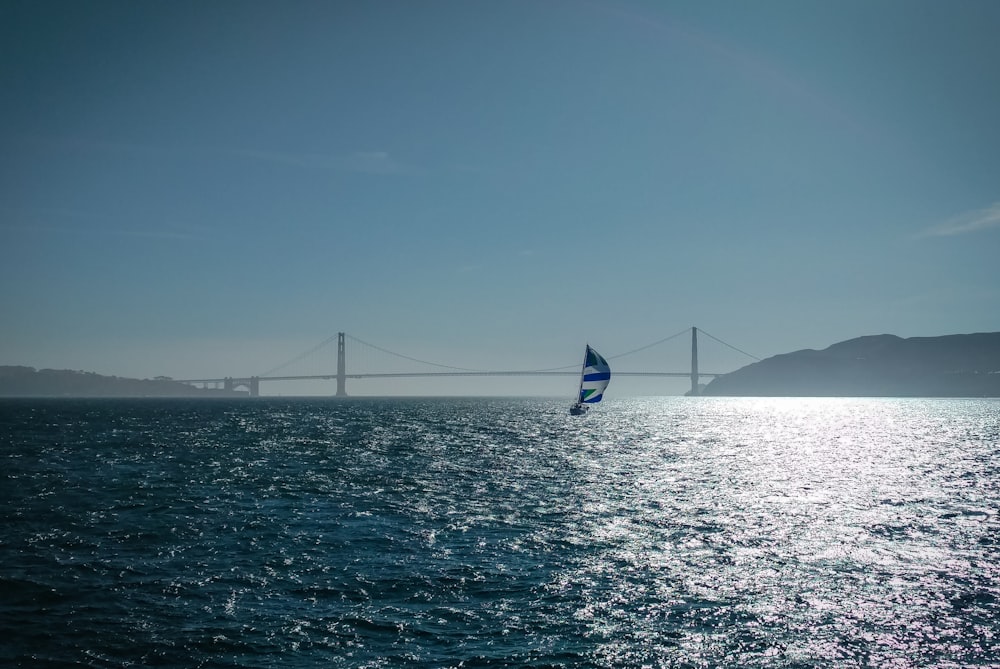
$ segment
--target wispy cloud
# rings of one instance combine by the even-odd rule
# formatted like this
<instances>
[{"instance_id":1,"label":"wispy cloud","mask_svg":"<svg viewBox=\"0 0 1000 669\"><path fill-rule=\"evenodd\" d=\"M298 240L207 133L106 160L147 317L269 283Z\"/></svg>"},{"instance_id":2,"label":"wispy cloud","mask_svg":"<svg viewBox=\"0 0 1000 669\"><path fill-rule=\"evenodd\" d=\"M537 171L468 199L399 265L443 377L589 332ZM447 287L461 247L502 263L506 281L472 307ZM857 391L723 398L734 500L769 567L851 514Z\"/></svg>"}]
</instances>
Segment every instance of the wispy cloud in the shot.
<instances>
[{"instance_id":1,"label":"wispy cloud","mask_svg":"<svg viewBox=\"0 0 1000 669\"><path fill-rule=\"evenodd\" d=\"M14 225L0 224L0 230L8 232L58 235L96 235L110 237L124 237L182 241L204 241L204 236L196 233L166 230L150 230L111 228L93 228L83 229L74 227L53 225Z\"/></svg>"},{"instance_id":2,"label":"wispy cloud","mask_svg":"<svg viewBox=\"0 0 1000 669\"><path fill-rule=\"evenodd\" d=\"M971 211L952 218L941 224L928 229L918 236L922 237L939 237L969 234L1000 227L1000 201L985 208Z\"/></svg>"},{"instance_id":3,"label":"wispy cloud","mask_svg":"<svg viewBox=\"0 0 1000 669\"><path fill-rule=\"evenodd\" d=\"M406 165L384 150L347 151L338 153L307 153L251 149L236 149L207 146L164 146L100 140L69 138L25 137L18 139L20 143L60 150L85 151L125 154L150 157L206 159L211 158L252 160L310 169L326 170L378 175L414 174L421 171L410 165Z\"/></svg>"},{"instance_id":4,"label":"wispy cloud","mask_svg":"<svg viewBox=\"0 0 1000 669\"><path fill-rule=\"evenodd\" d=\"M324 154L294 153L256 150L236 150L227 152L231 155L246 158L312 169L319 169L371 174L395 174L414 173L415 169L404 165L396 160L386 151L360 151L342 154Z\"/></svg>"},{"instance_id":5,"label":"wispy cloud","mask_svg":"<svg viewBox=\"0 0 1000 669\"><path fill-rule=\"evenodd\" d=\"M200 228L168 221L155 221L151 223L135 224L126 217L116 217L60 208L26 208L16 209L0 206L0 210L10 222L0 222L0 231L25 234L72 235L90 235L184 241L204 241L209 231L205 228Z\"/></svg>"}]
</instances>

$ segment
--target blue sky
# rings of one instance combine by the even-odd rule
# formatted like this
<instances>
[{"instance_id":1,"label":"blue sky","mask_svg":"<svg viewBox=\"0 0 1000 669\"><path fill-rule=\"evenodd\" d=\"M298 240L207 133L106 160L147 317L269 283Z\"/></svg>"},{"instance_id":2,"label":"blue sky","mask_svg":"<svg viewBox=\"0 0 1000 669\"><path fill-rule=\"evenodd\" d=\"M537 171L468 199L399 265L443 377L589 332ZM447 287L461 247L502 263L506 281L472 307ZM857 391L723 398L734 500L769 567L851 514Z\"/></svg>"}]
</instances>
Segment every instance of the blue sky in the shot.
<instances>
[{"instance_id":1,"label":"blue sky","mask_svg":"<svg viewBox=\"0 0 1000 669\"><path fill-rule=\"evenodd\" d=\"M419 359L472 368L543 368L575 363L586 340L611 357L695 325L760 357L882 332L915 337L1000 329L1000 2L980 1L573 2L560 0L496 2L7 2L0 5L0 309L0 362L140 377L249 375L268 370L339 331ZM702 367L727 371L750 361L704 342ZM383 393L468 391L436 380L437 386L369 387Z\"/></svg>"}]
</instances>

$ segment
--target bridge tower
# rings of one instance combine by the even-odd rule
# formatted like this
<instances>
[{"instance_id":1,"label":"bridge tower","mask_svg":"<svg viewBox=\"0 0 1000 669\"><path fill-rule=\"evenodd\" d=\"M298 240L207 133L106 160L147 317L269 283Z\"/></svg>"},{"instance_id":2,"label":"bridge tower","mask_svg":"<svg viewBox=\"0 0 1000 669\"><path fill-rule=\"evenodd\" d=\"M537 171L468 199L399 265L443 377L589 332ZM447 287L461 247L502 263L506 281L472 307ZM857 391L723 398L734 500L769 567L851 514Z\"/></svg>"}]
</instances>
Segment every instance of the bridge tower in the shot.
<instances>
[{"instance_id":1,"label":"bridge tower","mask_svg":"<svg viewBox=\"0 0 1000 669\"><path fill-rule=\"evenodd\" d=\"M699 395L698 353L697 340L697 327L692 327L691 369L690 380L691 383L690 396L695 396Z\"/></svg>"},{"instance_id":2,"label":"bridge tower","mask_svg":"<svg viewBox=\"0 0 1000 669\"><path fill-rule=\"evenodd\" d=\"M336 381L337 383L336 397L342 397L347 396L346 389L346 365L345 342L345 333L339 331L338 336L337 371Z\"/></svg>"}]
</instances>

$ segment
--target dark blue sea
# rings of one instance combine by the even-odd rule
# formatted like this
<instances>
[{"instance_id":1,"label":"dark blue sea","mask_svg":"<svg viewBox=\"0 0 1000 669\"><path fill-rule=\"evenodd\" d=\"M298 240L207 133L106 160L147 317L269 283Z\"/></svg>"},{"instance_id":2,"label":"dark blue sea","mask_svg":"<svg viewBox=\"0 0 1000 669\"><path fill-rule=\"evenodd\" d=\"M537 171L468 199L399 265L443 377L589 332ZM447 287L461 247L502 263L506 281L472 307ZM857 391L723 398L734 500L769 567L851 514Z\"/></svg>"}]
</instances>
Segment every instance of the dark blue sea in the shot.
<instances>
[{"instance_id":1,"label":"dark blue sea","mask_svg":"<svg viewBox=\"0 0 1000 669\"><path fill-rule=\"evenodd\" d=\"M346 399L226 400L3 400L0 412L0 666L22 667L969 667L1000 666L1000 402L995 400L654 398L609 400L582 417L568 416L568 401L540 399Z\"/></svg>"}]
</instances>

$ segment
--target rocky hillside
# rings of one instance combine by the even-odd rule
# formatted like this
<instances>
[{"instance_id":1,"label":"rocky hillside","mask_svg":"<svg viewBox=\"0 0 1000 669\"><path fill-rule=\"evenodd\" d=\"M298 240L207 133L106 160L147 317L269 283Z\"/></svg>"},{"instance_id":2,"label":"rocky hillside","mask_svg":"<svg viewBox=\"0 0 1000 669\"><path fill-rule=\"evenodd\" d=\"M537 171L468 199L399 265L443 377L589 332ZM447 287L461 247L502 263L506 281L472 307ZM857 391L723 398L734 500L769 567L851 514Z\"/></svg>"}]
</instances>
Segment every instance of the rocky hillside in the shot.
<instances>
[{"instance_id":1,"label":"rocky hillside","mask_svg":"<svg viewBox=\"0 0 1000 669\"><path fill-rule=\"evenodd\" d=\"M902 338L892 335L866 336L838 343L819 351L810 349L774 356L715 379L705 387L703 394L721 396L857 396L916 397L1000 397L1000 332L929 337Z\"/></svg>"}]
</instances>

